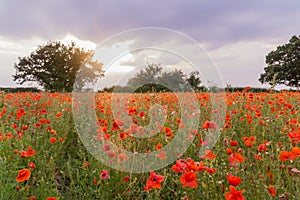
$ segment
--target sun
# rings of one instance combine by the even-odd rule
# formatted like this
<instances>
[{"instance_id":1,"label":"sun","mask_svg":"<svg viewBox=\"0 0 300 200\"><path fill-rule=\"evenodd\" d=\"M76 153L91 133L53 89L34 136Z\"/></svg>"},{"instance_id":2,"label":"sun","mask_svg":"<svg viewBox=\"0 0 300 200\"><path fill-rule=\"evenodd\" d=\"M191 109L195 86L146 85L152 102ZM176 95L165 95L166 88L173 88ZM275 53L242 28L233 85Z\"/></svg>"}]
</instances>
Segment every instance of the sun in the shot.
<instances>
[{"instance_id":1,"label":"sun","mask_svg":"<svg viewBox=\"0 0 300 200\"><path fill-rule=\"evenodd\" d=\"M72 43L70 42L75 42L75 43L77 46L82 48L86 50L95 50L97 46L96 44L88 40L81 40L74 36L70 34L68 34L65 38L60 41L65 44L67 45Z\"/></svg>"}]
</instances>

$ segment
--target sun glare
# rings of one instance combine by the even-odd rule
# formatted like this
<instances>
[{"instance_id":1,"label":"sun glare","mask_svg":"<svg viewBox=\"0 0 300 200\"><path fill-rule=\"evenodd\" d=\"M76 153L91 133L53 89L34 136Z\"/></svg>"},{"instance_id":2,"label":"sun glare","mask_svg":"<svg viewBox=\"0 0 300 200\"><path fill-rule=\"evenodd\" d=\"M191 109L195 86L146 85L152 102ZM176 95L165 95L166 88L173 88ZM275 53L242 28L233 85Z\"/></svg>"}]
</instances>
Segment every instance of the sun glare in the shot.
<instances>
[{"instance_id":1,"label":"sun glare","mask_svg":"<svg viewBox=\"0 0 300 200\"><path fill-rule=\"evenodd\" d=\"M71 42L75 42L75 43L77 46L82 48L86 50L95 50L97 45L94 43L88 40L81 40L74 36L69 34L65 38L61 40L61 42L68 45L69 44L71 44Z\"/></svg>"}]
</instances>

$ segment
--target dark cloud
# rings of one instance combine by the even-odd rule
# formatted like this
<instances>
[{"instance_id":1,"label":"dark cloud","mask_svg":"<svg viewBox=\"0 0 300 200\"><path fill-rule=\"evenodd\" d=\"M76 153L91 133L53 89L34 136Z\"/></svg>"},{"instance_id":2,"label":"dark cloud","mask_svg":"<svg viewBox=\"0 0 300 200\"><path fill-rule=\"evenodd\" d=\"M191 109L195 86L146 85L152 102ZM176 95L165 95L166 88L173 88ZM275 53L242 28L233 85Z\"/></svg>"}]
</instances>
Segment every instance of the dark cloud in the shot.
<instances>
[{"instance_id":1,"label":"dark cloud","mask_svg":"<svg viewBox=\"0 0 300 200\"><path fill-rule=\"evenodd\" d=\"M152 1L135 0L125 1L121 0L101 1L88 0L84 1L65 0L37 1L32 0L20 1L13 0L0 2L0 35L17 39L21 39L35 37L40 37L46 39L53 39L64 36L68 33L72 33L81 39L87 39L98 42L108 37L121 31L133 28L147 26L156 26L174 29L184 32L199 41L205 43L211 48L218 47L230 43L243 40L266 40L274 38L279 39L284 38L286 41L291 35L300 33L300 2L292 0L280 1L282 0L263 0L241 1L235 0L213 1L204 0L204 1L191 0L183 1L178 0Z\"/></svg>"}]
</instances>

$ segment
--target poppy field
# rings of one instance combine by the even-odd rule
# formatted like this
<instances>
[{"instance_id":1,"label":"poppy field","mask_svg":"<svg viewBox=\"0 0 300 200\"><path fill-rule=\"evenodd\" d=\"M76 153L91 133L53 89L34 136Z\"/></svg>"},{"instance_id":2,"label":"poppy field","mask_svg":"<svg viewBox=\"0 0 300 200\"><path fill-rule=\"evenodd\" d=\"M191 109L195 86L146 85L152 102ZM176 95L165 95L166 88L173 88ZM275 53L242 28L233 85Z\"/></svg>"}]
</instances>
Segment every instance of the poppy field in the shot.
<instances>
[{"instance_id":1,"label":"poppy field","mask_svg":"<svg viewBox=\"0 0 300 200\"><path fill-rule=\"evenodd\" d=\"M142 173L131 173L125 170L117 170L104 164L87 150L77 130L72 109L72 94L56 93L0 93L0 199L45 199L49 200L78 199L222 199L230 200L257 199L300 199L300 93L284 91L279 92L251 93L246 91L240 92L224 93L224 102L215 102L220 106L225 107L223 115L219 106L212 106L211 96L219 94L201 93L183 93L188 102L192 95L196 95L197 105L181 106L175 93L120 94L116 97L127 101L127 106L118 110L131 116L128 122L118 117L122 113L114 113L111 93L96 93L94 107L97 124L90 133L91 144L102 142L101 152L114 166L129 162L129 157L123 150L136 154L158 152L155 161L163 163L173 156L174 161L162 168ZM182 152L178 145L173 148L175 153L164 151L164 146L171 144L183 131L186 138L180 138L182 143L190 142L189 147ZM150 107L158 103L160 110L167 118L153 122L158 113L150 113ZM199 109L199 117L195 120L195 115L189 111L190 107ZM111 145L112 143L121 150L116 151ZM152 127L154 131L143 128L144 126ZM211 137L216 141L211 147ZM198 123L190 124L190 120ZM176 152L177 146L180 151Z\"/></svg>"}]
</instances>

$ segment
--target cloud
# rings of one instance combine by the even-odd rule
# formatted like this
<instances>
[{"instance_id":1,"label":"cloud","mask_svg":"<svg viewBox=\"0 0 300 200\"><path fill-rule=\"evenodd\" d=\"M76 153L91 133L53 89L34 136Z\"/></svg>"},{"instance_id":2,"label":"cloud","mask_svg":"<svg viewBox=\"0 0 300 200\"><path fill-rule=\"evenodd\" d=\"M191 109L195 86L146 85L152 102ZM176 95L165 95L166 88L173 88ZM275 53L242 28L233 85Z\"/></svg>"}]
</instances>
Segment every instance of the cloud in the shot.
<instances>
[{"instance_id":1,"label":"cloud","mask_svg":"<svg viewBox=\"0 0 300 200\"><path fill-rule=\"evenodd\" d=\"M19 39L29 38L38 36L43 38L50 39L61 37L69 33L71 33L83 40L91 40L95 42L99 42L113 34L132 28L148 26L156 26L174 29L181 31L191 36L200 42L206 43L207 48L216 48L231 43L239 41L266 40L273 38L279 39L283 37L288 38L293 34L300 32L300 21L295 19L300 19L300 11L299 13L300 2L291 0L284 1L276 0L272 1L266 0L240 1L235 0L215 1L202 0L198 1L194 0L183 1L173 0L160 1L156 0L150 1L137 0L125 1L120 0L108 1L93 1L91 0L74 2L73 0L33 1L2 1L0 4L0 19L6 19L0 21L1 30L0 35Z\"/></svg>"}]
</instances>

